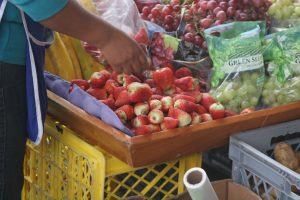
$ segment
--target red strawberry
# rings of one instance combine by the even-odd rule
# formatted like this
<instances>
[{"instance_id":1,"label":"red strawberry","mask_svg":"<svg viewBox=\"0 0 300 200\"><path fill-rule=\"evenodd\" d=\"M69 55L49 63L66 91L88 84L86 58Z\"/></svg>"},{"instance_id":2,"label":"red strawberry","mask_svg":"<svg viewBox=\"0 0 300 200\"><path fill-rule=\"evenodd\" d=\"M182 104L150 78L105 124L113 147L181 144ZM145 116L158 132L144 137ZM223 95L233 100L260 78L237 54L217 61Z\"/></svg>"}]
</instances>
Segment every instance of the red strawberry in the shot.
<instances>
[{"instance_id":1,"label":"red strawberry","mask_svg":"<svg viewBox=\"0 0 300 200\"><path fill-rule=\"evenodd\" d=\"M172 63L168 62L169 63L165 63L164 66L165 67L169 68L173 71L172 72L176 71L174 69L174 65L173 67Z\"/></svg>"},{"instance_id":2,"label":"red strawberry","mask_svg":"<svg viewBox=\"0 0 300 200\"><path fill-rule=\"evenodd\" d=\"M135 76L134 75L130 75L124 74L123 79L123 86L125 86L125 87L134 82L141 82L141 80Z\"/></svg>"},{"instance_id":3,"label":"red strawberry","mask_svg":"<svg viewBox=\"0 0 300 200\"><path fill-rule=\"evenodd\" d=\"M149 123L148 116L144 115L140 115L138 116L137 116L133 119L132 119L131 123L133 128L134 126L134 128L141 127L143 125L148 125Z\"/></svg>"},{"instance_id":4,"label":"red strawberry","mask_svg":"<svg viewBox=\"0 0 300 200\"><path fill-rule=\"evenodd\" d=\"M149 111L150 111L150 107L148 103L149 102L140 102L134 105L134 112L137 116L142 115L148 115Z\"/></svg>"},{"instance_id":5,"label":"red strawberry","mask_svg":"<svg viewBox=\"0 0 300 200\"><path fill-rule=\"evenodd\" d=\"M168 96L165 97L164 96L161 100L162 104L162 110L166 112L168 111L171 106L173 106L173 101L172 97Z\"/></svg>"},{"instance_id":6,"label":"red strawberry","mask_svg":"<svg viewBox=\"0 0 300 200\"><path fill-rule=\"evenodd\" d=\"M181 94L184 92L184 91L178 87L176 87L176 92L174 93Z\"/></svg>"},{"instance_id":7,"label":"red strawberry","mask_svg":"<svg viewBox=\"0 0 300 200\"><path fill-rule=\"evenodd\" d=\"M207 93L203 93L203 95L201 101L200 100L201 105L203 105L208 111L210 107L214 102L215 104L215 101L213 97Z\"/></svg>"},{"instance_id":8,"label":"red strawberry","mask_svg":"<svg viewBox=\"0 0 300 200\"><path fill-rule=\"evenodd\" d=\"M124 105L122 106L115 111L117 112L119 110L124 111L126 115L126 120L130 120L134 117L134 113L133 108L131 105Z\"/></svg>"},{"instance_id":9,"label":"red strawberry","mask_svg":"<svg viewBox=\"0 0 300 200\"><path fill-rule=\"evenodd\" d=\"M207 113L202 114L200 115L202 120L202 122L212 121L213 120L211 115Z\"/></svg>"},{"instance_id":10,"label":"red strawberry","mask_svg":"<svg viewBox=\"0 0 300 200\"><path fill-rule=\"evenodd\" d=\"M188 77L182 77L184 78L177 79L174 81L175 85L184 91L192 91L196 89L199 84L199 80L190 76L186 76Z\"/></svg>"},{"instance_id":11,"label":"red strawberry","mask_svg":"<svg viewBox=\"0 0 300 200\"><path fill-rule=\"evenodd\" d=\"M181 99L195 103L196 103L196 99L194 97L186 95L180 94L176 94L173 98L174 101Z\"/></svg>"},{"instance_id":12,"label":"red strawberry","mask_svg":"<svg viewBox=\"0 0 300 200\"><path fill-rule=\"evenodd\" d=\"M81 88L81 89L86 90L90 87L89 82L85 80L81 79L74 79L76 80L71 80L71 87L74 83L75 84Z\"/></svg>"},{"instance_id":13,"label":"red strawberry","mask_svg":"<svg viewBox=\"0 0 300 200\"><path fill-rule=\"evenodd\" d=\"M223 105L219 103L215 103L211 105L209 109L209 111L213 119L220 119L225 117L225 109Z\"/></svg>"},{"instance_id":14,"label":"red strawberry","mask_svg":"<svg viewBox=\"0 0 300 200\"><path fill-rule=\"evenodd\" d=\"M106 82L104 87L109 94L113 94L114 91L117 86L118 88L118 83L115 81L111 79L110 80L106 80L108 81Z\"/></svg>"},{"instance_id":15,"label":"red strawberry","mask_svg":"<svg viewBox=\"0 0 300 200\"><path fill-rule=\"evenodd\" d=\"M225 110L225 117L228 117L237 115L238 114L230 110Z\"/></svg>"},{"instance_id":16,"label":"red strawberry","mask_svg":"<svg viewBox=\"0 0 300 200\"><path fill-rule=\"evenodd\" d=\"M140 28L139 30L134 37L134 38L138 43L146 45L149 43L147 31L146 32L145 28L141 27L143 28Z\"/></svg>"},{"instance_id":17,"label":"red strawberry","mask_svg":"<svg viewBox=\"0 0 300 200\"><path fill-rule=\"evenodd\" d=\"M103 100L107 98L107 93L105 89L95 88L89 88L86 92L91 95L95 97L95 98L99 100Z\"/></svg>"},{"instance_id":18,"label":"red strawberry","mask_svg":"<svg viewBox=\"0 0 300 200\"><path fill-rule=\"evenodd\" d=\"M114 88L113 95L114 99L117 99L121 92L125 90L126 90L126 88L122 86Z\"/></svg>"},{"instance_id":19,"label":"red strawberry","mask_svg":"<svg viewBox=\"0 0 300 200\"><path fill-rule=\"evenodd\" d=\"M204 106L200 105L198 105L198 108L196 112L199 114L201 114L208 113L208 112Z\"/></svg>"},{"instance_id":20,"label":"red strawberry","mask_svg":"<svg viewBox=\"0 0 300 200\"><path fill-rule=\"evenodd\" d=\"M122 110L116 110L115 112L116 114L123 124L126 124L127 120L127 118L126 113Z\"/></svg>"},{"instance_id":21,"label":"red strawberry","mask_svg":"<svg viewBox=\"0 0 300 200\"><path fill-rule=\"evenodd\" d=\"M154 132L159 132L161 130L160 127L161 126L150 124L148 125L143 125L137 128L131 130L133 131L133 132L136 136L141 135L146 135L150 134Z\"/></svg>"},{"instance_id":22,"label":"red strawberry","mask_svg":"<svg viewBox=\"0 0 300 200\"><path fill-rule=\"evenodd\" d=\"M176 100L174 104L174 108L177 108L184 111L189 113L194 112L196 112L198 108L198 105L192 102L182 99L177 99L179 100Z\"/></svg>"},{"instance_id":23,"label":"red strawberry","mask_svg":"<svg viewBox=\"0 0 300 200\"><path fill-rule=\"evenodd\" d=\"M157 88L151 88L153 94L159 95L163 95L163 90L161 88L155 87Z\"/></svg>"},{"instance_id":24,"label":"red strawberry","mask_svg":"<svg viewBox=\"0 0 300 200\"><path fill-rule=\"evenodd\" d=\"M110 95L107 99L101 100L100 101L108 106L113 110L116 108L115 103L115 101L112 95Z\"/></svg>"},{"instance_id":25,"label":"red strawberry","mask_svg":"<svg viewBox=\"0 0 300 200\"><path fill-rule=\"evenodd\" d=\"M188 126L191 122L192 120L190 115L186 112L176 108L171 107L169 110L168 117L171 117L179 120L179 125L177 126L182 127Z\"/></svg>"},{"instance_id":26,"label":"red strawberry","mask_svg":"<svg viewBox=\"0 0 300 200\"><path fill-rule=\"evenodd\" d=\"M182 94L196 98L195 99L195 103L199 103L201 101L202 97L202 93L199 91L191 91L189 92L183 92Z\"/></svg>"},{"instance_id":27,"label":"red strawberry","mask_svg":"<svg viewBox=\"0 0 300 200\"><path fill-rule=\"evenodd\" d=\"M154 99L155 100L150 100L149 104L150 106L150 110L157 109L161 110L162 108L162 102L160 100Z\"/></svg>"},{"instance_id":28,"label":"red strawberry","mask_svg":"<svg viewBox=\"0 0 300 200\"><path fill-rule=\"evenodd\" d=\"M108 71L104 70L103 70L99 72L94 72L91 77L90 79L90 83L91 87L95 88L99 88L103 87L108 79L110 79L111 75Z\"/></svg>"},{"instance_id":29,"label":"red strawberry","mask_svg":"<svg viewBox=\"0 0 300 200\"><path fill-rule=\"evenodd\" d=\"M129 84L127 88L129 95L130 101L135 103L136 102L142 102L147 101L151 98L152 94L151 88L146 84L135 82L130 84Z\"/></svg>"},{"instance_id":30,"label":"red strawberry","mask_svg":"<svg viewBox=\"0 0 300 200\"><path fill-rule=\"evenodd\" d=\"M179 120L177 119L176 119L169 117L165 117L163 122L161 124L161 129L164 130L173 129L177 128L179 124Z\"/></svg>"},{"instance_id":31,"label":"red strawberry","mask_svg":"<svg viewBox=\"0 0 300 200\"><path fill-rule=\"evenodd\" d=\"M160 100L164 97L161 95L155 95L155 94L151 96L151 100L158 99L156 100Z\"/></svg>"},{"instance_id":32,"label":"red strawberry","mask_svg":"<svg viewBox=\"0 0 300 200\"><path fill-rule=\"evenodd\" d=\"M174 77L173 72L170 68L165 67L165 68L160 69L153 72L153 78L156 85L164 90L165 90L169 89L172 85L174 81Z\"/></svg>"},{"instance_id":33,"label":"red strawberry","mask_svg":"<svg viewBox=\"0 0 300 200\"><path fill-rule=\"evenodd\" d=\"M147 79L143 82L147 84L152 88L156 87L155 83L153 79Z\"/></svg>"},{"instance_id":34,"label":"red strawberry","mask_svg":"<svg viewBox=\"0 0 300 200\"><path fill-rule=\"evenodd\" d=\"M201 121L201 116L197 113L196 112L192 112L191 117L192 117L192 121L191 124L194 124L192 125L197 124L201 123L202 119Z\"/></svg>"},{"instance_id":35,"label":"red strawberry","mask_svg":"<svg viewBox=\"0 0 300 200\"><path fill-rule=\"evenodd\" d=\"M164 95L169 96L171 96L176 93L176 87L173 85L171 85L169 89L164 90Z\"/></svg>"},{"instance_id":36,"label":"red strawberry","mask_svg":"<svg viewBox=\"0 0 300 200\"><path fill-rule=\"evenodd\" d=\"M250 113L255 111L251 108L244 108L246 109L242 110L240 114L247 114Z\"/></svg>"},{"instance_id":37,"label":"red strawberry","mask_svg":"<svg viewBox=\"0 0 300 200\"><path fill-rule=\"evenodd\" d=\"M130 104L131 102L129 98L129 94L128 94L127 90L123 90L119 95L115 102L115 106L119 107L127 104Z\"/></svg>"},{"instance_id":38,"label":"red strawberry","mask_svg":"<svg viewBox=\"0 0 300 200\"><path fill-rule=\"evenodd\" d=\"M124 81L123 79L124 75L125 74L118 74L117 72L113 71L111 75L112 79L114 80L121 85L123 85Z\"/></svg>"},{"instance_id":39,"label":"red strawberry","mask_svg":"<svg viewBox=\"0 0 300 200\"><path fill-rule=\"evenodd\" d=\"M152 109L148 115L148 118L151 124L160 124L164 119L164 115L162 111L157 109L154 109L153 111Z\"/></svg>"},{"instance_id":40,"label":"red strawberry","mask_svg":"<svg viewBox=\"0 0 300 200\"><path fill-rule=\"evenodd\" d=\"M188 77L186 76L191 76L193 75L191 70L188 68L186 67L182 67L180 68L175 71L175 77L179 79L179 78Z\"/></svg>"}]
</instances>

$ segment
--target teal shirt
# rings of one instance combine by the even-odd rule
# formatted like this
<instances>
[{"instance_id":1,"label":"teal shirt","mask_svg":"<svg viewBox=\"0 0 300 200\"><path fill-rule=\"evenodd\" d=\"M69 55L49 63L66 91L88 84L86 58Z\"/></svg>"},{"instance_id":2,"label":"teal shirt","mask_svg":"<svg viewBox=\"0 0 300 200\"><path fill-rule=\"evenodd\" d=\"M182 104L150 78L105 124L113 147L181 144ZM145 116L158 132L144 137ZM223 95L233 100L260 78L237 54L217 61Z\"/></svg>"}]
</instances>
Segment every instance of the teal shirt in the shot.
<instances>
[{"instance_id":1,"label":"teal shirt","mask_svg":"<svg viewBox=\"0 0 300 200\"><path fill-rule=\"evenodd\" d=\"M20 13L19 9L15 6L19 7L35 21L41 21L46 19L54 15L62 9L64 8L68 1L69 0L10 0L6 7L2 20L0 23L0 61L8 63L21 65L25 65L25 47L26 37Z\"/></svg>"}]
</instances>

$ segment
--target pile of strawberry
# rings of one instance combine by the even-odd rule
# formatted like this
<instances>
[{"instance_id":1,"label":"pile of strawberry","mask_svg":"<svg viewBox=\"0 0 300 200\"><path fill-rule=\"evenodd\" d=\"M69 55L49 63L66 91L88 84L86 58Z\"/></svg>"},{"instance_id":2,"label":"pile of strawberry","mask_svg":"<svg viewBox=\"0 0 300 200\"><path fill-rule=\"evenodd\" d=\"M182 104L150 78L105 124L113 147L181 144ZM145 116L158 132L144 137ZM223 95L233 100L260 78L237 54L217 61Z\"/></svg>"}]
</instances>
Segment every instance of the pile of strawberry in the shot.
<instances>
[{"instance_id":1,"label":"pile of strawberry","mask_svg":"<svg viewBox=\"0 0 300 200\"><path fill-rule=\"evenodd\" d=\"M75 80L71 81L71 90L74 83L97 99L111 108L125 125L136 135L144 135L163 130L172 129L180 127L184 127L230 116L235 115L232 111L225 110L224 106L217 102L207 93L202 93L198 78L193 77L191 72L188 68L184 67L174 70L170 64L169 66L154 71L150 71L146 77L142 75L137 76L124 74L118 74L113 71L110 72L106 70L93 73L89 81L83 80Z\"/></svg>"}]
</instances>

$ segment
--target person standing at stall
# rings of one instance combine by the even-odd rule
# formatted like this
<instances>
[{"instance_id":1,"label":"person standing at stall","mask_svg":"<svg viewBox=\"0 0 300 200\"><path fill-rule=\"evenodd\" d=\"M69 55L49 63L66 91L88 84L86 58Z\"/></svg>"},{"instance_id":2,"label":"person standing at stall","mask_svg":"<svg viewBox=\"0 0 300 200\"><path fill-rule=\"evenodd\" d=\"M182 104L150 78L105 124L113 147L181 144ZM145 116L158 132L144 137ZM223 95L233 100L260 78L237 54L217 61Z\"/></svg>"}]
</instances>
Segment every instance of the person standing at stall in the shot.
<instances>
[{"instance_id":1,"label":"person standing at stall","mask_svg":"<svg viewBox=\"0 0 300 200\"><path fill-rule=\"evenodd\" d=\"M21 199L21 192L23 184L23 164L26 141L27 137L37 144L41 141L43 130L43 124L47 107L47 100L44 80L43 77L43 70L45 47L51 43L51 33L50 29L72 36L96 46L100 49L110 65L118 72L132 73L137 72L141 72L149 67L144 51L139 45L124 33L109 24L100 18L90 13L84 9L74 0L0 0L0 200L12 200Z\"/></svg>"}]
</instances>

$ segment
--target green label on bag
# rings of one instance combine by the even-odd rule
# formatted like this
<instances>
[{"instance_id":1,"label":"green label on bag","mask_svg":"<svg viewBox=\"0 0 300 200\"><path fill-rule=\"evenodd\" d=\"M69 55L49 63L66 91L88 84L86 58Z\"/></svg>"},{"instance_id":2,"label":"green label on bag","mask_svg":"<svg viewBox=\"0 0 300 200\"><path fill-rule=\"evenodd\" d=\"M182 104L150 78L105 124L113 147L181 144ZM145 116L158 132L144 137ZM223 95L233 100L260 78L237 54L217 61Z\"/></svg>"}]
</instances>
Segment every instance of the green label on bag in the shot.
<instances>
[{"instance_id":1,"label":"green label on bag","mask_svg":"<svg viewBox=\"0 0 300 200\"><path fill-rule=\"evenodd\" d=\"M228 60L228 62L220 69L226 74L236 72L240 72L244 71L253 70L257 69L263 66L263 58L262 54L258 54L256 55L246 56Z\"/></svg>"}]
</instances>

